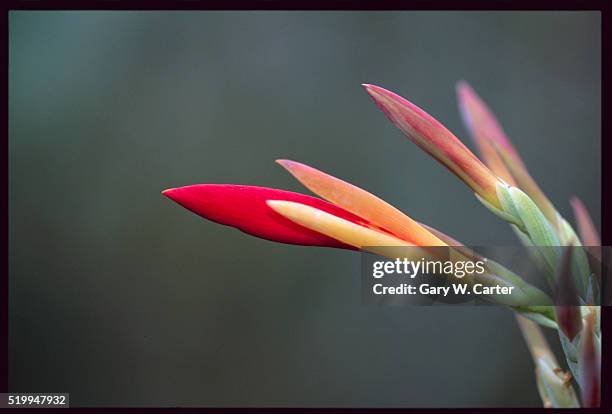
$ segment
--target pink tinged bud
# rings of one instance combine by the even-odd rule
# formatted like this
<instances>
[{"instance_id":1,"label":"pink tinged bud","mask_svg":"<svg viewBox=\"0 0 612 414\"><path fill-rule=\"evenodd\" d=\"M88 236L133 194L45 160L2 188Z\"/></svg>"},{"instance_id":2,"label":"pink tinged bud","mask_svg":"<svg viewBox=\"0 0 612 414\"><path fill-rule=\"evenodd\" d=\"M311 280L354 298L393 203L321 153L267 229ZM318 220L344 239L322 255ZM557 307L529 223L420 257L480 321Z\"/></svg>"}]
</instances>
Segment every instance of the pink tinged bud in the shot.
<instances>
[{"instance_id":1,"label":"pink tinged bud","mask_svg":"<svg viewBox=\"0 0 612 414\"><path fill-rule=\"evenodd\" d=\"M500 181L466 146L440 123L422 109L396 94L378 86L364 84L365 89L389 119L413 142L445 166L481 197L497 208L501 207L496 192L496 184Z\"/></svg>"},{"instance_id":2,"label":"pink tinged bud","mask_svg":"<svg viewBox=\"0 0 612 414\"><path fill-rule=\"evenodd\" d=\"M601 398L601 349L600 340L596 335L595 330L597 314L592 308L586 318L586 322L582 336L578 363L581 371L580 377L581 383L582 402L584 407L599 407Z\"/></svg>"},{"instance_id":3,"label":"pink tinged bud","mask_svg":"<svg viewBox=\"0 0 612 414\"><path fill-rule=\"evenodd\" d=\"M457 91L460 110L465 123L488 167L495 173L509 184L520 188L531 197L553 226L557 227L557 213L554 207L529 173L522 159L503 130L496 117L486 104L464 80L457 84Z\"/></svg>"},{"instance_id":4,"label":"pink tinged bud","mask_svg":"<svg viewBox=\"0 0 612 414\"><path fill-rule=\"evenodd\" d=\"M527 194L534 202L542 212L547 219L555 228L559 228L558 214L556 209L529 173L525 167L520 165L512 160L507 152L495 142L491 142L500 156L504 161L507 168L508 168L517 184L517 188L519 188Z\"/></svg>"},{"instance_id":5,"label":"pink tinged bud","mask_svg":"<svg viewBox=\"0 0 612 414\"><path fill-rule=\"evenodd\" d=\"M555 310L557 323L560 329L571 342L582 329L582 322L581 309L578 305L578 293L572 277L572 270L573 246L565 246L559 264L555 280L557 284L557 296Z\"/></svg>"},{"instance_id":6,"label":"pink tinged bud","mask_svg":"<svg viewBox=\"0 0 612 414\"><path fill-rule=\"evenodd\" d=\"M601 243L599 235L591 218L586 208L579 198L573 197L570 201L578 227L578 230L583 246L601 246Z\"/></svg>"},{"instance_id":7,"label":"pink tinged bud","mask_svg":"<svg viewBox=\"0 0 612 414\"><path fill-rule=\"evenodd\" d=\"M352 223L358 226L369 226L368 222L341 208L317 198L287 191L255 186L214 184L201 184L163 190L163 194L184 207L209 220L225 225L234 227L248 234L265 239L290 244L331 247L354 249L354 247L320 233L301 226L277 213L265 203L269 200L281 200L300 203L314 208Z\"/></svg>"},{"instance_id":8,"label":"pink tinged bud","mask_svg":"<svg viewBox=\"0 0 612 414\"><path fill-rule=\"evenodd\" d=\"M477 147L479 152L485 163L495 174L511 185L516 186L514 179L496 150L490 141L494 141L507 150L510 154L514 154L518 157L494 115L489 108L466 82L460 81L457 85L457 92L459 108L464 122L468 129Z\"/></svg>"}]
</instances>

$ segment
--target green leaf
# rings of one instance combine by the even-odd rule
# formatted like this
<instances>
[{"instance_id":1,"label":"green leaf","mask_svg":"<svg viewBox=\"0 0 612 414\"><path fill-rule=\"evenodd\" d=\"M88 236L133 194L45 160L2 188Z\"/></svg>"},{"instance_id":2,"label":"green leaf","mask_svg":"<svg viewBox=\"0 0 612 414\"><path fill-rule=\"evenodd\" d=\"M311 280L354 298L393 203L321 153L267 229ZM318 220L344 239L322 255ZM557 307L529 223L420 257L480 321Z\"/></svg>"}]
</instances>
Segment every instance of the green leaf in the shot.
<instances>
[{"instance_id":1,"label":"green leaf","mask_svg":"<svg viewBox=\"0 0 612 414\"><path fill-rule=\"evenodd\" d=\"M487 201L476 193L475 194L476 198L490 211L497 216L505 221L515 225L522 230L524 228L522 223L518 219L512 215L496 207Z\"/></svg>"},{"instance_id":2,"label":"green leaf","mask_svg":"<svg viewBox=\"0 0 612 414\"><path fill-rule=\"evenodd\" d=\"M539 250L544 258L548 267L549 280L554 287L554 275L561 253L559 240L553 228L540 210L532 200L526 194L516 187L511 187L509 192L517 212L534 246L541 247Z\"/></svg>"},{"instance_id":3,"label":"green leaf","mask_svg":"<svg viewBox=\"0 0 612 414\"><path fill-rule=\"evenodd\" d=\"M533 306L529 307L518 307L512 308L522 316L531 320L545 327L553 329L558 330L558 326L555 320L554 311L552 307L548 306Z\"/></svg>"},{"instance_id":4,"label":"green leaf","mask_svg":"<svg viewBox=\"0 0 612 414\"><path fill-rule=\"evenodd\" d=\"M516 220L520 222L520 217L512 199L511 195L509 191L511 187L503 183L499 183L496 188L498 198L501 204L503 210L507 213L516 218Z\"/></svg>"},{"instance_id":5,"label":"green leaf","mask_svg":"<svg viewBox=\"0 0 612 414\"><path fill-rule=\"evenodd\" d=\"M517 237L522 244L527 247L527 251L532 260L535 262L538 268L542 272L548 272L548 266L545 260L540 251L537 250L534 246L527 234L523 232L515 226L511 224L511 227L515 233Z\"/></svg>"},{"instance_id":6,"label":"green leaf","mask_svg":"<svg viewBox=\"0 0 612 414\"><path fill-rule=\"evenodd\" d=\"M493 260L487 259L485 265L487 272L478 279L493 286L497 285L502 286L511 286L515 288L516 295L511 295L509 299L515 302L500 302L510 306L535 307L547 307L553 303L552 299L548 295L538 288L532 285L513 272Z\"/></svg>"}]
</instances>

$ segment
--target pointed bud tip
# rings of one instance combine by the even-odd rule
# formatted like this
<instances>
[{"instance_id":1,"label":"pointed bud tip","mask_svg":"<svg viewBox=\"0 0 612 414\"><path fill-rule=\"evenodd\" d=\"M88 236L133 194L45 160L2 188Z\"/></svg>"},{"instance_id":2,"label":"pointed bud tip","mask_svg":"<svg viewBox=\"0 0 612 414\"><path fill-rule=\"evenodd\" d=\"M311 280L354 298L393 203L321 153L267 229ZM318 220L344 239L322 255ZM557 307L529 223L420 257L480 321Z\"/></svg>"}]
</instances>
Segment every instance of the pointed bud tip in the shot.
<instances>
[{"instance_id":1,"label":"pointed bud tip","mask_svg":"<svg viewBox=\"0 0 612 414\"><path fill-rule=\"evenodd\" d=\"M390 92L383 88L372 84L367 84L365 83L361 85L365 88L365 89L368 94L375 99L375 95L378 95L383 94L386 92Z\"/></svg>"},{"instance_id":2,"label":"pointed bud tip","mask_svg":"<svg viewBox=\"0 0 612 414\"><path fill-rule=\"evenodd\" d=\"M312 169L312 168L306 165L296 161L285 159L279 159L274 161L280 165L290 173L295 176L296 172L305 170Z\"/></svg>"},{"instance_id":3,"label":"pointed bud tip","mask_svg":"<svg viewBox=\"0 0 612 414\"><path fill-rule=\"evenodd\" d=\"M162 191L161 194L167 197L173 201L177 203L186 207L185 204L186 203L192 204L192 199L194 192L204 194L205 185L192 185L188 186L185 186L173 188L169 188Z\"/></svg>"},{"instance_id":4,"label":"pointed bud tip","mask_svg":"<svg viewBox=\"0 0 612 414\"><path fill-rule=\"evenodd\" d=\"M373 85L364 83L361 85L370 96L372 96L373 92Z\"/></svg>"},{"instance_id":5,"label":"pointed bud tip","mask_svg":"<svg viewBox=\"0 0 612 414\"><path fill-rule=\"evenodd\" d=\"M293 204L299 204L293 202L282 200L267 200L265 201L267 205L275 210L279 207L280 207Z\"/></svg>"},{"instance_id":6,"label":"pointed bud tip","mask_svg":"<svg viewBox=\"0 0 612 414\"><path fill-rule=\"evenodd\" d=\"M464 80L460 80L456 82L456 89L459 91L466 91L471 89L470 85Z\"/></svg>"},{"instance_id":7,"label":"pointed bud tip","mask_svg":"<svg viewBox=\"0 0 612 414\"><path fill-rule=\"evenodd\" d=\"M475 92L468 82L464 80L459 80L456 84L456 92L458 97L461 101L465 101L475 96Z\"/></svg>"},{"instance_id":8,"label":"pointed bud tip","mask_svg":"<svg viewBox=\"0 0 612 414\"><path fill-rule=\"evenodd\" d=\"M172 198L172 193L177 189L175 188L170 188L162 191L161 194L167 197Z\"/></svg>"},{"instance_id":9,"label":"pointed bud tip","mask_svg":"<svg viewBox=\"0 0 612 414\"><path fill-rule=\"evenodd\" d=\"M275 200L265 200L266 205L270 208L275 212L288 219L294 221L292 217L295 212L294 210L297 209L301 210L305 208L308 209L308 206L304 206L303 204L295 202L283 200Z\"/></svg>"},{"instance_id":10,"label":"pointed bud tip","mask_svg":"<svg viewBox=\"0 0 612 414\"><path fill-rule=\"evenodd\" d=\"M291 160L285 159L276 159L275 162L276 163L284 167L285 168L287 168L295 163L296 162Z\"/></svg>"}]
</instances>

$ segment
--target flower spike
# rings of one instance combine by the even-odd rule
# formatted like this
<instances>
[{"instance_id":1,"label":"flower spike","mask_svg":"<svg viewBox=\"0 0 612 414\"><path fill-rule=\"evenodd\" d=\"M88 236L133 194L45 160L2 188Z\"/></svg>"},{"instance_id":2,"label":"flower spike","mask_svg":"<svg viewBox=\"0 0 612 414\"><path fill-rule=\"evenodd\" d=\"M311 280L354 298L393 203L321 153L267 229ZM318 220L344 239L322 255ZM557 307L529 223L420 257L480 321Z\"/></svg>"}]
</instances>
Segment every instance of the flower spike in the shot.
<instances>
[{"instance_id":1,"label":"flower spike","mask_svg":"<svg viewBox=\"0 0 612 414\"><path fill-rule=\"evenodd\" d=\"M413 142L445 166L472 189L475 193L495 207L500 208L500 203L496 194L496 186L499 180L464 144L439 122L423 110L400 96L383 88L373 85L364 84L365 89L389 119Z\"/></svg>"},{"instance_id":2,"label":"flower spike","mask_svg":"<svg viewBox=\"0 0 612 414\"><path fill-rule=\"evenodd\" d=\"M536 382L544 407L553 408L598 407L601 401L601 346L600 307L591 305L599 300L602 268L599 236L583 204L575 197L571 200L580 236L558 212L533 179L491 110L466 82L457 83L458 104L464 121L482 157L482 161L445 127L422 109L398 95L378 86L364 84L366 91L389 119L415 144L443 165L465 183L485 207L509 224L543 270L556 297L555 302L544 292L508 269L438 230L416 221L374 194L310 166L294 161L281 159L276 161L319 198L271 188L244 185L210 184L193 185L165 190L163 194L180 205L211 221L236 228L250 235L287 244L328 247L356 250L396 260L420 261L427 269L415 267L413 276L430 273L429 263L434 262L433 274L448 277L451 283L469 274L464 283L485 288L504 289L502 294L482 291L481 299L513 309L534 362ZM569 371L562 370L540 327L552 328L558 332ZM465 273L459 274L460 268L447 272L446 261L461 263ZM581 402L572 384L573 379L580 388ZM468 261L476 270L473 275L468 269ZM444 265L436 271L437 262Z\"/></svg>"}]
</instances>

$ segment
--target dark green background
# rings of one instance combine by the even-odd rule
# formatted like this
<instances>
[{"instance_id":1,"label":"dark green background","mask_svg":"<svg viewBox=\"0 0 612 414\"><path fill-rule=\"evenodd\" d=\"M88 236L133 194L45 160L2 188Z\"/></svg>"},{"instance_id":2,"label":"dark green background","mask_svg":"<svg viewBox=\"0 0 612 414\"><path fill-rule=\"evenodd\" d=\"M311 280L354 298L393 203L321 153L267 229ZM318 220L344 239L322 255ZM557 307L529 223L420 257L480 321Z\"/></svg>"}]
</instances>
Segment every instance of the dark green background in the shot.
<instances>
[{"instance_id":1,"label":"dark green background","mask_svg":"<svg viewBox=\"0 0 612 414\"><path fill-rule=\"evenodd\" d=\"M312 406L539 406L530 358L510 311L500 308L379 308L360 305L359 256L351 252L274 244L200 219L159 194L164 188L197 183L242 183L306 191L272 161L280 157L305 162L374 192L412 216L472 245L515 245L513 231L482 207L462 183L408 141L388 122L359 85L366 82L389 88L427 110L472 147L457 110L453 86L460 79L468 80L494 109L535 177L564 216L571 219L568 197L580 195L600 224L600 18L598 13L488 12L11 12L9 19L9 161L10 391L69 392L73 405Z\"/></svg>"}]
</instances>

